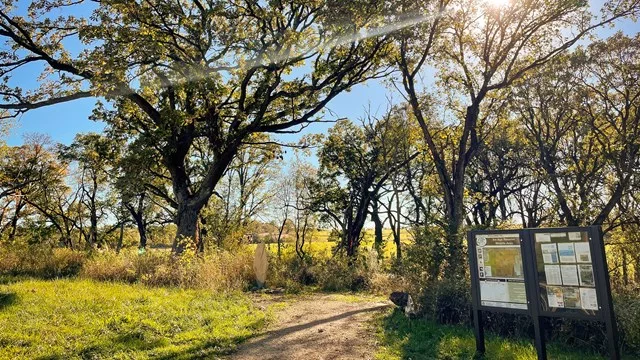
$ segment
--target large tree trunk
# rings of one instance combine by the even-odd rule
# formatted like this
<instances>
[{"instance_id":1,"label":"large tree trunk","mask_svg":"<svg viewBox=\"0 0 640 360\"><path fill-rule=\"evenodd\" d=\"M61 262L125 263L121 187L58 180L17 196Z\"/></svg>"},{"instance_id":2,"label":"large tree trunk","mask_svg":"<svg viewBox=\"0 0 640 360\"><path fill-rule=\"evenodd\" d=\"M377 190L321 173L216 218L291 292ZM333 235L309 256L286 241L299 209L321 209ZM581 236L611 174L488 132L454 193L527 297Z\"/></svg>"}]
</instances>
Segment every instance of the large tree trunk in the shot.
<instances>
[{"instance_id":1,"label":"large tree trunk","mask_svg":"<svg viewBox=\"0 0 640 360\"><path fill-rule=\"evenodd\" d=\"M346 250L348 258L353 258L356 256L358 248L359 242L359 232L351 232L351 231L346 234L346 240L347 246Z\"/></svg>"},{"instance_id":2,"label":"large tree trunk","mask_svg":"<svg viewBox=\"0 0 640 360\"><path fill-rule=\"evenodd\" d=\"M475 133L475 127L479 114L479 104L487 93L482 91L478 96L473 104L467 107L467 111L465 117L465 124L458 148L458 157L455 163L452 175L450 181L443 181L443 189L445 192L445 202L447 213L447 225L446 229L447 241L447 265L445 269L445 277L450 278L458 278L464 276L466 263L464 254L463 239L463 230L465 214L464 205L465 173L468 165L478 149L478 140ZM446 172L440 175L441 178L446 178Z\"/></svg>"},{"instance_id":3,"label":"large tree trunk","mask_svg":"<svg viewBox=\"0 0 640 360\"><path fill-rule=\"evenodd\" d=\"M194 245L198 243L198 226L199 212L201 209L195 206L187 204L180 204L176 218L177 231L172 248L173 253L179 255L186 249L188 245Z\"/></svg>"},{"instance_id":4,"label":"large tree trunk","mask_svg":"<svg viewBox=\"0 0 640 360\"><path fill-rule=\"evenodd\" d=\"M223 151L217 154L217 158L208 168L201 183L197 189L191 189L191 180L186 170L186 159L193 140L193 128L189 128L185 132L176 134L178 140L171 149L170 153L163 155L165 164L170 172L177 211L175 220L177 227L177 231L171 251L176 255L180 255L185 249L188 244L192 244L195 250L202 246L199 240L199 213L213 194L217 184L224 174L240 146L241 138L236 138L233 142L229 143Z\"/></svg>"},{"instance_id":5,"label":"large tree trunk","mask_svg":"<svg viewBox=\"0 0 640 360\"><path fill-rule=\"evenodd\" d=\"M466 263L464 256L463 239L463 230L464 212L463 195L464 187L462 178L456 180L457 188L454 189L453 201L449 206L449 215L447 221L447 248L448 257L445 277L451 278L464 275L464 266Z\"/></svg>"},{"instance_id":6,"label":"large tree trunk","mask_svg":"<svg viewBox=\"0 0 640 360\"><path fill-rule=\"evenodd\" d=\"M142 219L136 219L137 231L138 229L139 235L139 248L145 249L147 245L147 240L146 227Z\"/></svg>"},{"instance_id":7,"label":"large tree trunk","mask_svg":"<svg viewBox=\"0 0 640 360\"><path fill-rule=\"evenodd\" d=\"M368 191L372 183L367 183L361 188L364 190L360 190L360 200L356 205L357 207L354 219L351 206L347 211L348 214L345 220L347 230L345 235L347 256L351 258L355 258L360 244L360 236L368 215L369 213L369 206L372 200L373 195Z\"/></svg>"},{"instance_id":8,"label":"large tree trunk","mask_svg":"<svg viewBox=\"0 0 640 360\"><path fill-rule=\"evenodd\" d=\"M139 235L139 249L146 249L147 242L146 223L144 217L144 201L145 195L143 194L139 197L137 208L134 208L131 204L127 203L124 204L125 208L128 210L136 225Z\"/></svg>"}]
</instances>

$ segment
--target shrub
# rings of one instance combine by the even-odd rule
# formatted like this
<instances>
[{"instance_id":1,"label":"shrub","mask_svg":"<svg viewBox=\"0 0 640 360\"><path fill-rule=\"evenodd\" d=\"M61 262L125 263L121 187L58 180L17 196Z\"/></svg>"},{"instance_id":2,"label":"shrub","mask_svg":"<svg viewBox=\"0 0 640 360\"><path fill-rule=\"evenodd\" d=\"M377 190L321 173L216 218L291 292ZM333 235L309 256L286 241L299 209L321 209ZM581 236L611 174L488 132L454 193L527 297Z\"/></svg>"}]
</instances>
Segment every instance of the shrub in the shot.
<instances>
[{"instance_id":1,"label":"shrub","mask_svg":"<svg viewBox=\"0 0 640 360\"><path fill-rule=\"evenodd\" d=\"M393 292L399 291L404 292L408 291L411 285L407 283L406 278L397 274L385 272L376 272L371 275L371 284L369 289L372 293L384 296L389 296Z\"/></svg>"},{"instance_id":2,"label":"shrub","mask_svg":"<svg viewBox=\"0 0 640 360\"><path fill-rule=\"evenodd\" d=\"M315 274L315 276L321 289L327 291L361 291L370 288L372 276L376 273L377 269L370 261L370 251L354 259L350 259L342 255L337 255L331 258L315 263L311 271Z\"/></svg>"},{"instance_id":3,"label":"shrub","mask_svg":"<svg viewBox=\"0 0 640 360\"><path fill-rule=\"evenodd\" d=\"M627 290L619 294L615 294L614 299L614 310L616 315L617 321L623 344L627 349L629 351L640 357L640 288L636 288Z\"/></svg>"},{"instance_id":4,"label":"shrub","mask_svg":"<svg viewBox=\"0 0 640 360\"><path fill-rule=\"evenodd\" d=\"M267 278L267 286L274 288L283 288L288 291L297 292L301 291L303 285L315 285L317 282L317 275L313 270L312 265L314 260L319 262L322 257L318 255L316 258L306 257L302 259L295 253L295 247L291 244L283 243L281 249L281 255L279 259L274 252L269 252L269 262Z\"/></svg>"},{"instance_id":5,"label":"shrub","mask_svg":"<svg viewBox=\"0 0 640 360\"><path fill-rule=\"evenodd\" d=\"M282 288L289 292L301 291L303 286L315 285L321 290L330 292L343 291L360 291L372 289L374 279L378 279L376 291L387 291L381 288L384 284L380 274L377 252L372 249L362 249L360 254L356 259L351 259L341 254L333 255L325 253L314 253L314 256L306 256L302 259L295 253L294 248L291 244L283 244L281 255L279 260L275 255L271 254L267 279L267 286L271 287Z\"/></svg>"},{"instance_id":6,"label":"shrub","mask_svg":"<svg viewBox=\"0 0 640 360\"><path fill-rule=\"evenodd\" d=\"M419 300L420 307L419 312L426 318L437 321L444 324L469 324L471 311L471 299L468 280L434 280L426 284L422 290L422 294L417 295Z\"/></svg>"}]
</instances>

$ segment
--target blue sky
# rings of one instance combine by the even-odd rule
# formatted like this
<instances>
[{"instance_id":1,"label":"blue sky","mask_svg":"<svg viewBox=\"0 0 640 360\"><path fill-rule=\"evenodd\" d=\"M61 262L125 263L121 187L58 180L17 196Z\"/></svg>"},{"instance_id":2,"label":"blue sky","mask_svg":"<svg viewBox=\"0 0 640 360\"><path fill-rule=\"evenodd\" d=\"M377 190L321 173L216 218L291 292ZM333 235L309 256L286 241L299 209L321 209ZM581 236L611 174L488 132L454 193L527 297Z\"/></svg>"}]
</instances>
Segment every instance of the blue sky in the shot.
<instances>
[{"instance_id":1,"label":"blue sky","mask_svg":"<svg viewBox=\"0 0 640 360\"><path fill-rule=\"evenodd\" d=\"M30 111L17 120L10 131L7 141L9 145L22 145L24 135L32 133L46 134L55 142L69 144L77 133L92 132L100 132L104 127L104 123L94 122L88 119L96 99L81 99L73 102ZM400 99L400 95L385 87L379 80L357 86L350 92L341 94L329 104L329 108L335 113L335 118L345 117L355 119L362 117L367 107L373 111L383 111L388 104L388 96L392 96L396 101ZM14 83L26 88L34 84L37 71L23 71L12 79ZM630 35L634 35L640 31L640 24L626 21L618 24L617 28ZM310 127L306 132L324 132L331 125L327 124L317 124ZM597 34L601 37L605 37L617 30L611 29L603 29ZM603 1L590 1L593 9L599 9ZM79 44L70 44L74 52L80 49ZM328 118L334 118L330 114Z\"/></svg>"}]
</instances>

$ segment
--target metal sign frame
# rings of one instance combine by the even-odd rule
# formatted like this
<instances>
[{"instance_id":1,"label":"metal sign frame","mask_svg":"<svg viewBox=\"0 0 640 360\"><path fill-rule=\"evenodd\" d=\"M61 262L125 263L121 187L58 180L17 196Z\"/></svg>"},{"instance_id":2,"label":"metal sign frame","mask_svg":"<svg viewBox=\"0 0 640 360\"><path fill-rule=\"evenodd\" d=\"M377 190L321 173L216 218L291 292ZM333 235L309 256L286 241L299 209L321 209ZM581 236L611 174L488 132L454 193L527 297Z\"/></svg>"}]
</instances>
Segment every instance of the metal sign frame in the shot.
<instances>
[{"instance_id":1,"label":"metal sign frame","mask_svg":"<svg viewBox=\"0 0 640 360\"><path fill-rule=\"evenodd\" d=\"M469 231L467 236L471 281L471 287L474 327L474 332L476 339L476 351L481 354L485 352L483 312L500 312L532 316L535 336L535 344L539 360L547 359L544 331L546 326L545 318L552 317L557 317L604 322L606 327L609 353L611 359L620 360L620 354L618 342L618 333L614 313L602 231L600 226L583 227L547 228L504 230L479 230ZM538 269L538 264L535 235L541 233L569 233L572 232L587 233L596 295L598 308L588 313L583 310L563 308L562 311L550 311L542 308L540 284L541 279ZM527 300L527 309L486 306L481 303L480 279L476 241L478 235L489 235L492 234L500 235L509 234L519 236L526 296Z\"/></svg>"}]
</instances>

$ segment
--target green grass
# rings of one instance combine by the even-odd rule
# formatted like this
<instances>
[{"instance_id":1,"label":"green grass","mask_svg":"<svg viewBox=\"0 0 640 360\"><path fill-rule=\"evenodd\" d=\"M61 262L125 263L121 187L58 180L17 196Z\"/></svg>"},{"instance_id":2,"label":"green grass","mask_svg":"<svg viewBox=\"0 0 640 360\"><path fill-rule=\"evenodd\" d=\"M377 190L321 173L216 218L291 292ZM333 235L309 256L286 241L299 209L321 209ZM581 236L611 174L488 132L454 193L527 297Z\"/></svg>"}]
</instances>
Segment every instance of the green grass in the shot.
<instances>
[{"instance_id":1,"label":"green grass","mask_svg":"<svg viewBox=\"0 0 640 360\"><path fill-rule=\"evenodd\" d=\"M242 295L217 295L204 291L158 288L70 279L49 281L33 280L17 280L13 282L5 280L0 284L0 359L193 359L214 358L233 350L237 344L261 331L267 323L268 314L254 307L249 299Z\"/></svg>"},{"instance_id":2,"label":"green grass","mask_svg":"<svg viewBox=\"0 0 640 360\"><path fill-rule=\"evenodd\" d=\"M424 320L409 320L398 310L381 315L372 322L378 337L379 348L375 359L382 360L409 359L415 360L428 359L456 360L461 359L474 359L475 347L475 339L472 329L461 326L447 326ZM537 359L535 349L532 342L525 339L515 339L503 338L487 334L486 341L486 354L484 359L491 360L532 360ZM586 353L557 344L547 344L548 359L577 360L603 360L601 356L591 353Z\"/></svg>"}]
</instances>

